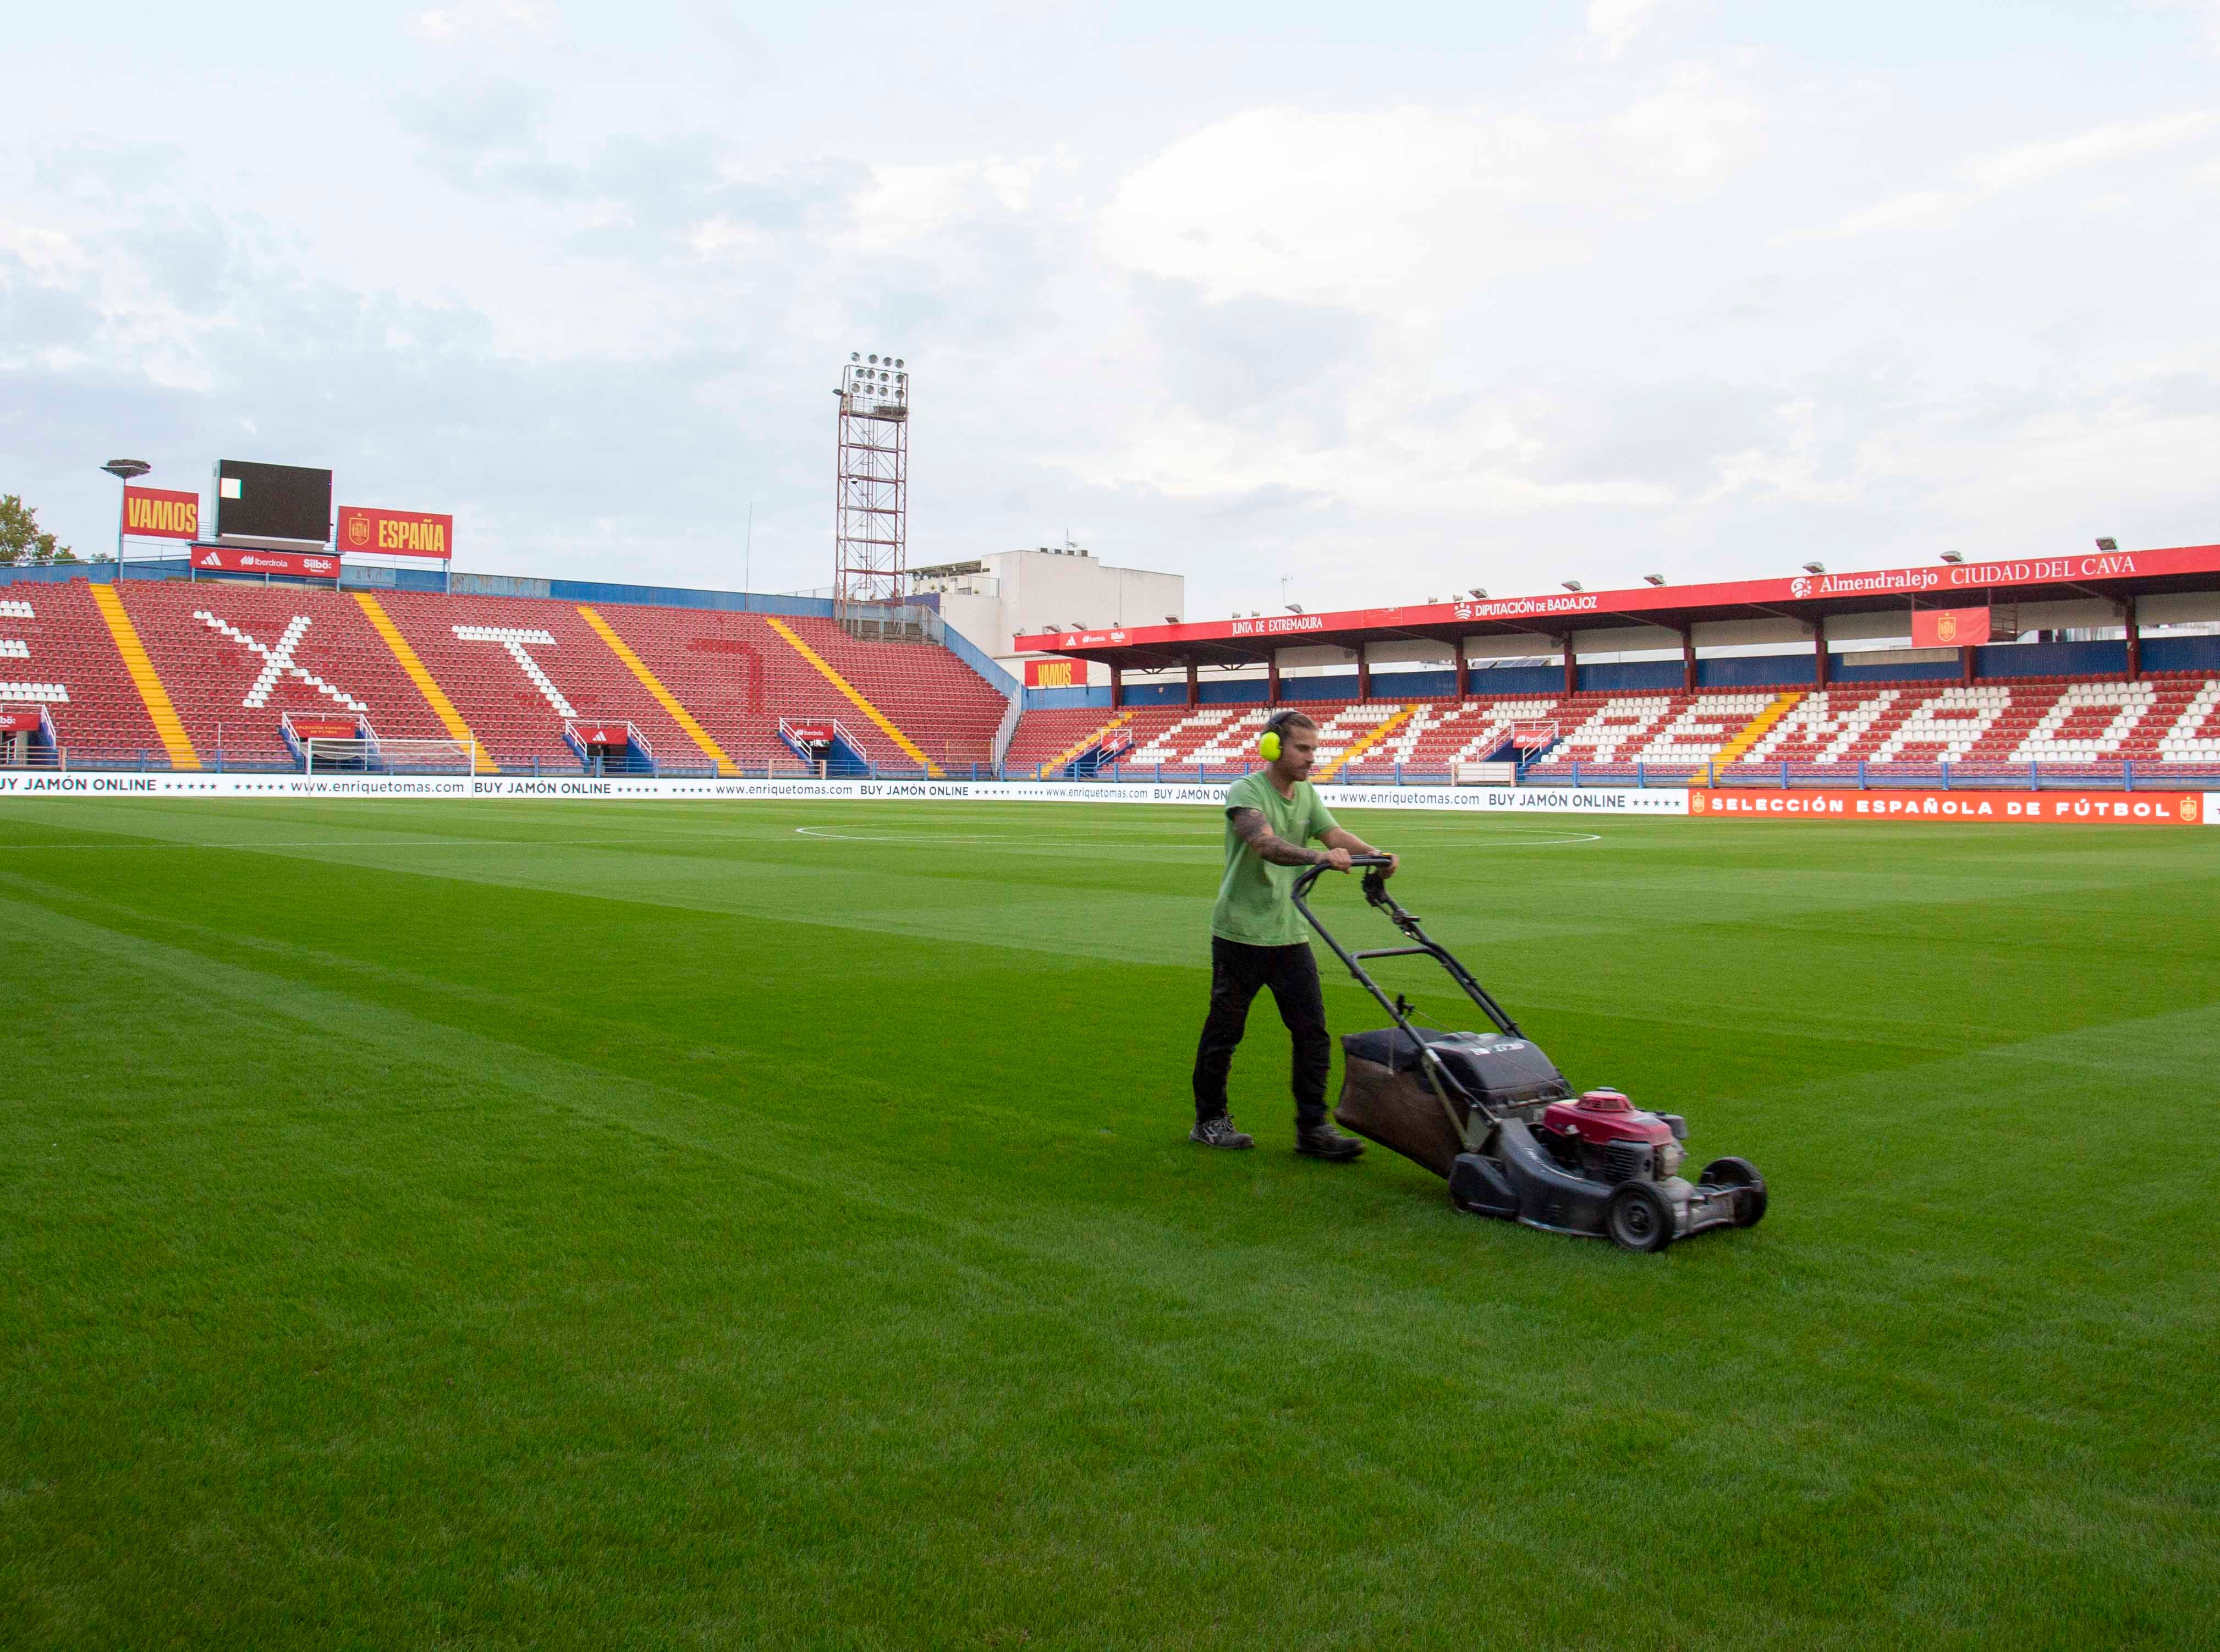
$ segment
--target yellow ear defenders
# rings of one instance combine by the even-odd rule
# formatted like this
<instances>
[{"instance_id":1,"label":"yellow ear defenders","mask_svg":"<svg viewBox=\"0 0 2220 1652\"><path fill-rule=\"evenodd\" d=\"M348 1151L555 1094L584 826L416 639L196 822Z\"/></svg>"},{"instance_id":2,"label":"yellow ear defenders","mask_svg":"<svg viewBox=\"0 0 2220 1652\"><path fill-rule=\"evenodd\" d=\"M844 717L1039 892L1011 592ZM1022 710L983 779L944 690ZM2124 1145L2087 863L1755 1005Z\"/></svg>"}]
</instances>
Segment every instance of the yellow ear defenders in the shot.
<instances>
[{"instance_id":1,"label":"yellow ear defenders","mask_svg":"<svg viewBox=\"0 0 2220 1652\"><path fill-rule=\"evenodd\" d=\"M1282 749L1281 729L1288 714L1284 713L1275 716L1269 721L1260 739L1258 745L1259 755L1267 762L1275 761L1281 756Z\"/></svg>"}]
</instances>

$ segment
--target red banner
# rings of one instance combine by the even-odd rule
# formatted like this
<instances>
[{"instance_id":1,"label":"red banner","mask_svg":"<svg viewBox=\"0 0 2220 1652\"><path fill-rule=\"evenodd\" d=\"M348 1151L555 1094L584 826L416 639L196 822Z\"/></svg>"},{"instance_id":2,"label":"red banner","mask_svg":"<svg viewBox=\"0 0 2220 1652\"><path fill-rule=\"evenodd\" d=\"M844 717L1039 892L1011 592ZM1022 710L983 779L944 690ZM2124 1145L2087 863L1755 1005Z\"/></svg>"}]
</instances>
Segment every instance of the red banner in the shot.
<instances>
[{"instance_id":1,"label":"red banner","mask_svg":"<svg viewBox=\"0 0 2220 1652\"><path fill-rule=\"evenodd\" d=\"M199 495L192 493L126 486L124 492L124 533L136 537L158 537L191 539L196 538L199 531Z\"/></svg>"},{"instance_id":2,"label":"red banner","mask_svg":"<svg viewBox=\"0 0 2220 1652\"><path fill-rule=\"evenodd\" d=\"M2041 793L1887 790L1740 790L1691 789L1687 795L1689 814L1719 819L1822 820L1836 822L1912 821L1932 823L2196 825L2203 822L2203 795L2193 793L2044 792Z\"/></svg>"},{"instance_id":3,"label":"red banner","mask_svg":"<svg viewBox=\"0 0 2220 1652\"><path fill-rule=\"evenodd\" d=\"M38 732L42 726L41 713L35 709L0 709L0 735L28 732Z\"/></svg>"},{"instance_id":4,"label":"red banner","mask_svg":"<svg viewBox=\"0 0 2220 1652\"><path fill-rule=\"evenodd\" d=\"M1085 687L1087 683L1085 662L1068 659L1053 658L1026 661L1025 687L1032 688Z\"/></svg>"},{"instance_id":5,"label":"red banner","mask_svg":"<svg viewBox=\"0 0 2220 1652\"><path fill-rule=\"evenodd\" d=\"M395 511L377 508L340 506L338 512L337 545L343 553L386 555L446 559L452 556L453 518L449 514Z\"/></svg>"},{"instance_id":6,"label":"red banner","mask_svg":"<svg viewBox=\"0 0 2220 1652\"><path fill-rule=\"evenodd\" d=\"M352 720L337 719L304 719L295 715L290 721L294 735L303 739L352 739L358 737L358 725Z\"/></svg>"},{"instance_id":7,"label":"red banner","mask_svg":"<svg viewBox=\"0 0 2220 1652\"><path fill-rule=\"evenodd\" d=\"M1668 624L1679 611L1725 605L1772 605L1851 596L1900 596L1906 600L1962 593L1970 598L1991 589L2057 587L2059 601L2083 595L2075 584L2091 580L2220 573L2220 545L2135 552L2118 552L1763 580L1491 600L1485 599L1321 614L1253 617L1213 622L1058 632L1016 638L1018 651L1045 652L1182 642L1254 639L1298 646L1307 635L1374 629L1579 616L1592 614L1662 614Z\"/></svg>"},{"instance_id":8,"label":"red banner","mask_svg":"<svg viewBox=\"0 0 2220 1652\"><path fill-rule=\"evenodd\" d=\"M1915 609L1911 615L1911 646L1920 648L1980 646L1988 643L1991 634L1991 611L1986 608L1950 609Z\"/></svg>"},{"instance_id":9,"label":"red banner","mask_svg":"<svg viewBox=\"0 0 2220 1652\"><path fill-rule=\"evenodd\" d=\"M580 742L588 746L623 746L628 744L629 737L626 725L594 724L590 725L574 725L574 731Z\"/></svg>"},{"instance_id":10,"label":"red banner","mask_svg":"<svg viewBox=\"0 0 2220 1652\"><path fill-rule=\"evenodd\" d=\"M334 556L196 545L192 550L190 562L193 569L303 577L337 580L340 572L340 558Z\"/></svg>"},{"instance_id":11,"label":"red banner","mask_svg":"<svg viewBox=\"0 0 2220 1652\"><path fill-rule=\"evenodd\" d=\"M810 745L832 744L836 737L835 731L832 726L808 726L789 725L787 731L793 738L802 744Z\"/></svg>"}]
</instances>

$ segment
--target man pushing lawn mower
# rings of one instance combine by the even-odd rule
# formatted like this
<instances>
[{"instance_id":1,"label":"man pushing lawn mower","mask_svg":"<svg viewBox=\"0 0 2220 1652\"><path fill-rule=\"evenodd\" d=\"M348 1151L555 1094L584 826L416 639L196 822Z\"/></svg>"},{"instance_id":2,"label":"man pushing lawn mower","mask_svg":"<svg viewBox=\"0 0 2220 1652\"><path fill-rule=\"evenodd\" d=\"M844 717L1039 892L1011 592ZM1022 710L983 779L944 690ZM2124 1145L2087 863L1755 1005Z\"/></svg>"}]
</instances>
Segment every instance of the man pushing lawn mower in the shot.
<instances>
[{"instance_id":1,"label":"man pushing lawn mower","mask_svg":"<svg viewBox=\"0 0 2220 1652\"><path fill-rule=\"evenodd\" d=\"M1617 1089L1598 1088L1575 1097L1562 1074L1470 973L1387 889L1398 863L1338 826L1307 782L1318 732L1310 719L1291 710L1271 719L1258 746L1269 768L1244 776L1226 793L1226 863L1213 922L1213 994L1194 1069L1197 1144L1234 1150L1255 1144L1228 1117L1225 1079L1256 992L1269 986L1293 1039L1298 1152L1330 1160L1355 1159L1364 1149L1327 1123L1325 1094L1331 1059L1319 975L1301 926L1313 927L1394 1025L1345 1037L1344 1087L1335 1119L1446 1179L1455 1208L1563 1235L1606 1237L1624 1250L1654 1253L1693 1233L1757 1225L1768 1207L1766 1181L1746 1158L1713 1159L1693 1185L1682 1177L1686 1119L1637 1109ZM1369 959L1429 957L1495 1029L1488 1033L1419 1026L1404 994L1390 999L1364 966ZM1406 944L1352 951L1327 930L1308 904L1312 888L1327 870L1344 871L1364 866L1363 896L1398 929Z\"/></svg>"},{"instance_id":2,"label":"man pushing lawn mower","mask_svg":"<svg viewBox=\"0 0 2220 1652\"><path fill-rule=\"evenodd\" d=\"M1334 821L1307 778L1315 760L1317 725L1300 712L1286 711L1269 720L1257 748L1269 766L1237 781L1226 793L1225 865L1212 920L1213 976L1208 1013L1200 1037L1193 1075L1196 1120L1190 1139L1207 1146L1239 1150L1255 1144L1230 1119L1225 1081L1257 991L1269 988L1293 1042L1292 1083L1296 1107L1296 1152L1327 1160L1353 1160L1363 1152L1363 1143L1338 1132L1328 1120L1326 1098L1331 1051L1317 966L1292 897L1296 880L1313 867L1349 871L1354 857L1381 854ZM1388 856L1383 876L1394 870L1395 857ZM1325 850L1306 846L1315 838Z\"/></svg>"}]
</instances>

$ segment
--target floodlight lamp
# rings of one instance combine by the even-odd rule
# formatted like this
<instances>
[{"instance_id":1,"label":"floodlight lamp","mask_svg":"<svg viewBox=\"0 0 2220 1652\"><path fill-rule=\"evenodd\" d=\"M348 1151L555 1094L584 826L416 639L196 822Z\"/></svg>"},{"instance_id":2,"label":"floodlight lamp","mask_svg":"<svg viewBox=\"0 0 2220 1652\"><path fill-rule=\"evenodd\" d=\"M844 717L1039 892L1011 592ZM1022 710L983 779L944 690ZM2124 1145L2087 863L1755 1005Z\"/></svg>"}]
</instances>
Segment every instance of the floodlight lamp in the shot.
<instances>
[{"instance_id":1,"label":"floodlight lamp","mask_svg":"<svg viewBox=\"0 0 2220 1652\"><path fill-rule=\"evenodd\" d=\"M1169 625L1178 625L1180 621L1176 614L1166 614L1164 618L1164 622Z\"/></svg>"},{"instance_id":2,"label":"floodlight lamp","mask_svg":"<svg viewBox=\"0 0 2220 1652\"><path fill-rule=\"evenodd\" d=\"M148 473L153 468L149 463L141 459L123 458L109 460L99 468L127 483L131 480Z\"/></svg>"},{"instance_id":3,"label":"floodlight lamp","mask_svg":"<svg viewBox=\"0 0 2220 1652\"><path fill-rule=\"evenodd\" d=\"M1487 592L1485 587L1470 588L1469 595L1475 599L1483 599L1487 597Z\"/></svg>"},{"instance_id":4,"label":"floodlight lamp","mask_svg":"<svg viewBox=\"0 0 2220 1652\"><path fill-rule=\"evenodd\" d=\"M1576 593L1582 591L1583 587L1581 582L1575 580L1561 582L1563 589Z\"/></svg>"},{"instance_id":5,"label":"floodlight lamp","mask_svg":"<svg viewBox=\"0 0 2220 1652\"><path fill-rule=\"evenodd\" d=\"M851 362L860 360L860 352L851 352L850 358Z\"/></svg>"},{"instance_id":6,"label":"floodlight lamp","mask_svg":"<svg viewBox=\"0 0 2220 1652\"><path fill-rule=\"evenodd\" d=\"M1962 564L1965 558L1961 552L1952 551L1942 553L1941 558L1945 564Z\"/></svg>"},{"instance_id":7,"label":"floodlight lamp","mask_svg":"<svg viewBox=\"0 0 2220 1652\"><path fill-rule=\"evenodd\" d=\"M1806 573L1816 575L1824 574L1825 570L1824 564L1818 561L1810 561L1801 565Z\"/></svg>"},{"instance_id":8,"label":"floodlight lamp","mask_svg":"<svg viewBox=\"0 0 2220 1652\"><path fill-rule=\"evenodd\" d=\"M905 365L903 358L896 358L895 364L897 368L902 368Z\"/></svg>"},{"instance_id":9,"label":"floodlight lamp","mask_svg":"<svg viewBox=\"0 0 2220 1652\"><path fill-rule=\"evenodd\" d=\"M1300 605L1287 604L1287 612L1299 615L1304 614L1305 610Z\"/></svg>"},{"instance_id":10,"label":"floodlight lamp","mask_svg":"<svg viewBox=\"0 0 2220 1652\"><path fill-rule=\"evenodd\" d=\"M1668 583L1662 575L1653 573L1643 576L1646 583L1654 587L1662 587Z\"/></svg>"},{"instance_id":11,"label":"floodlight lamp","mask_svg":"<svg viewBox=\"0 0 2220 1652\"><path fill-rule=\"evenodd\" d=\"M2117 550L2117 539L2107 536L2098 538L2095 541L2096 547L2101 552L2112 552Z\"/></svg>"}]
</instances>

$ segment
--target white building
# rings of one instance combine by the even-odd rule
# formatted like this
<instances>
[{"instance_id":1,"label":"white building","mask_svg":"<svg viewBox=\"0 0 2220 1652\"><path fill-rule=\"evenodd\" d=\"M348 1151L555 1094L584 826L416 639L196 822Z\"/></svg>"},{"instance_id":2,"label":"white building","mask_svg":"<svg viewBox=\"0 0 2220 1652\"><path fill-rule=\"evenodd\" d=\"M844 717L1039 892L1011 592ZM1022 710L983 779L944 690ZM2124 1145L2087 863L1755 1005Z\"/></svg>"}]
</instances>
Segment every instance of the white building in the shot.
<instances>
[{"instance_id":1,"label":"white building","mask_svg":"<svg viewBox=\"0 0 2220 1652\"><path fill-rule=\"evenodd\" d=\"M916 594L938 594L942 620L1022 681L1026 660L1040 658L1016 653L1014 637L1063 629L1099 629L1179 623L1184 617L1184 577L1107 565L1082 547L1067 545L991 553L975 559L909 569L909 589ZM1108 669L1093 664L1091 683L1107 684Z\"/></svg>"}]
</instances>

